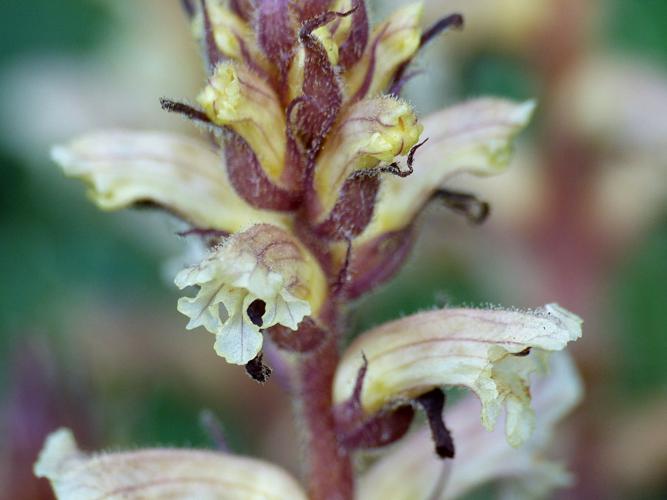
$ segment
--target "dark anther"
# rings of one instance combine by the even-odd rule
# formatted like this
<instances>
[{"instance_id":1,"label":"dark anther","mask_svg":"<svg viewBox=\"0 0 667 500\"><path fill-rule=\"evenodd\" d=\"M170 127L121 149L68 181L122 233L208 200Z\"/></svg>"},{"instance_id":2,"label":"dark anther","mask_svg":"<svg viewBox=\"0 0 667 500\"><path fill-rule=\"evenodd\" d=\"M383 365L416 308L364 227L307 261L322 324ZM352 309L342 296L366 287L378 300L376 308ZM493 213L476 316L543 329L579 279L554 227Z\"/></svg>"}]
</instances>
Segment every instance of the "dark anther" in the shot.
<instances>
[{"instance_id":1,"label":"dark anther","mask_svg":"<svg viewBox=\"0 0 667 500\"><path fill-rule=\"evenodd\" d=\"M335 282L332 288L334 295L337 294L343 290L348 280L349 268L351 263L352 249L352 241L350 238L346 238L347 247L344 262L338 274Z\"/></svg>"},{"instance_id":2,"label":"dark anther","mask_svg":"<svg viewBox=\"0 0 667 500\"><path fill-rule=\"evenodd\" d=\"M248 306L247 310L247 314L252 323L257 326L261 327L263 323L262 318L265 312L266 308L266 303L260 299L256 299Z\"/></svg>"},{"instance_id":3,"label":"dark anther","mask_svg":"<svg viewBox=\"0 0 667 500\"><path fill-rule=\"evenodd\" d=\"M524 357L529 355L531 351L531 347L528 347L517 353L513 353L514 356L520 357Z\"/></svg>"},{"instance_id":4,"label":"dark anther","mask_svg":"<svg viewBox=\"0 0 667 500\"><path fill-rule=\"evenodd\" d=\"M179 102L164 98L160 98L160 104L163 110L180 114L191 120L202 122L209 125L214 125L204 112L184 103Z\"/></svg>"},{"instance_id":5,"label":"dark anther","mask_svg":"<svg viewBox=\"0 0 667 500\"><path fill-rule=\"evenodd\" d=\"M263 384L267 382L271 376L272 370L269 366L263 364L263 355L264 354L260 353L252 360L245 365L246 372L252 379L261 384Z\"/></svg>"},{"instance_id":6,"label":"dark anther","mask_svg":"<svg viewBox=\"0 0 667 500\"><path fill-rule=\"evenodd\" d=\"M395 162L389 165L378 168L381 173L389 173L401 177L407 177L414 172L413 168L414 158L416 151L428 141L428 138L423 141L419 143L412 147L408 155L407 162L407 170L401 170L397 162Z\"/></svg>"},{"instance_id":7,"label":"dark anther","mask_svg":"<svg viewBox=\"0 0 667 500\"><path fill-rule=\"evenodd\" d=\"M224 231L212 229L192 228L191 229L183 231L177 233L178 236L183 237L193 236L208 237L216 237L221 238L228 237L229 233Z\"/></svg>"},{"instance_id":8,"label":"dark anther","mask_svg":"<svg viewBox=\"0 0 667 500\"><path fill-rule=\"evenodd\" d=\"M441 389L434 389L417 398L416 401L423 409L426 414L428 422L435 445L435 452L442 458L453 458L455 454L454 443L450 432L447 428L444 422L442 413L447 398Z\"/></svg>"},{"instance_id":9,"label":"dark anther","mask_svg":"<svg viewBox=\"0 0 667 500\"><path fill-rule=\"evenodd\" d=\"M218 451L227 452L230 450L229 449L222 424L213 411L206 409L200 412L199 417L199 423L206 435L207 435Z\"/></svg>"},{"instance_id":10,"label":"dark anther","mask_svg":"<svg viewBox=\"0 0 667 500\"><path fill-rule=\"evenodd\" d=\"M181 0L181 3L182 7L188 16L192 18L194 15L195 11L194 6L192 2L192 0Z\"/></svg>"},{"instance_id":11,"label":"dark anther","mask_svg":"<svg viewBox=\"0 0 667 500\"><path fill-rule=\"evenodd\" d=\"M442 201L446 207L466 217L468 221L474 224L481 224L487 219L490 213L490 206L488 202L480 200L472 194L453 191L445 189L440 189L435 192L434 197Z\"/></svg>"},{"instance_id":12,"label":"dark anther","mask_svg":"<svg viewBox=\"0 0 667 500\"><path fill-rule=\"evenodd\" d=\"M464 19L462 15L455 13L441 19L423 33L420 42L420 48L422 47L445 30L454 29L461 29L464 25Z\"/></svg>"}]
</instances>

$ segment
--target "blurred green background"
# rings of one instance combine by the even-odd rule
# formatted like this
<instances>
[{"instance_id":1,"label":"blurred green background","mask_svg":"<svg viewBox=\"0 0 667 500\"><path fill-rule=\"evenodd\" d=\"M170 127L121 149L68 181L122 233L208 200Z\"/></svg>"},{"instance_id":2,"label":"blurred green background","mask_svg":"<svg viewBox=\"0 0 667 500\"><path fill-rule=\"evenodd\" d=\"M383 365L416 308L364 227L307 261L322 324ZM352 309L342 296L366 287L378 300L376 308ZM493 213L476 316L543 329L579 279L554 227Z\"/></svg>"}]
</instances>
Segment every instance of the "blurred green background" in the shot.
<instances>
[{"instance_id":1,"label":"blurred green background","mask_svg":"<svg viewBox=\"0 0 667 500\"><path fill-rule=\"evenodd\" d=\"M5 284L0 291L0 403L12 446L26 448L12 451L16 467L29 465L47 432L62 423L75 426L84 444L98 448L148 445L211 446L197 419L202 408L212 408L223 423L233 449L278 457L285 436L255 432L267 421L257 414L267 405L277 405L275 423L289 423L289 409L275 383L262 390L214 356L206 334L183 334L184 320L175 311L176 292L166 276L165 263L183 251L185 242L174 235L179 226L150 212L104 214L86 199L82 185L64 178L48 158L48 144L67 138L49 130L68 129L70 100L75 108L73 95L58 97L69 66L77 86L73 94L100 107L100 125L162 126L158 119L145 123L130 116L134 97L126 91L144 83L131 81L132 69L125 74L123 92L114 96L112 83L107 89L88 89L114 72L113 64L98 80L80 82L87 69L98 72L125 37L139 42L143 29L188 32L185 18L172 17L173 25L161 27L162 18L131 19L133 6L143 15L159 10L149 2L120 2L84 0L6 0L0 22L0 274ZM595 318L584 317L595 331L577 356L588 384L587 408L574 415L602 441L614 435L612 421L621 428L654 403L667 410L667 205L664 201L641 231L615 255L597 278ZM423 237L415 255L396 281L365 301L352 316L355 333L389 318L441 304L479 304L536 305L516 302L512 284L487 278L495 272L493 262L472 262L461 239L484 243L486 226L472 228L435 209L428 222L444 225L446 235ZM482 44L450 56L446 91L432 90L431 101L442 106L464 97L491 94L517 98L543 97L545 79L523 54ZM667 2L660 0L609 0L601 3L604 14L590 43L598 51L614 51L667 72ZM666 498L667 454L663 449L657 474L619 479L618 498ZM49 498L42 488L27 485L30 475L15 472L17 498ZM158 108L157 96L189 88L174 86L171 73L163 73L164 89L151 89L156 98L144 105ZM523 140L538 142L546 118L540 115ZM128 118L103 114L123 99L129 101ZM17 88L45 90L38 109L28 93L16 93ZM452 35L431 49L426 58L438 57ZM586 308L557 295L552 297L578 312ZM172 73L187 70L173 53L173 60ZM164 117L165 128L183 127L172 118ZM564 497L587 498L582 491L572 491ZM56 79L48 77L54 61L58 61ZM664 155L655 171L666 173ZM596 441L601 454L614 449ZM202 76L194 72L189 81L202 81ZM667 433L665 426L645 432ZM665 184L665 176L656 176L655 182ZM421 63L427 71L435 63Z\"/></svg>"}]
</instances>

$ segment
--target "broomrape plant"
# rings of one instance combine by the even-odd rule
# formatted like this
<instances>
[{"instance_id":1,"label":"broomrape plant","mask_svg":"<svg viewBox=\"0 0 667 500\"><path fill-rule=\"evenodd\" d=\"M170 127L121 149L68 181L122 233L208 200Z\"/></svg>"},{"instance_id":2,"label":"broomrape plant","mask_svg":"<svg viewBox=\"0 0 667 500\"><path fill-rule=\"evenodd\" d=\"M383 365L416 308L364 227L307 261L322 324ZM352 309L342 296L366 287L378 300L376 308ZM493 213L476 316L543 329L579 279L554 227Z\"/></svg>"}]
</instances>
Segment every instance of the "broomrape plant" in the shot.
<instances>
[{"instance_id":1,"label":"broomrape plant","mask_svg":"<svg viewBox=\"0 0 667 500\"><path fill-rule=\"evenodd\" d=\"M541 457L555 423L579 399L577 374L563 354L546 380L536 387L537 410L531 406L530 375L548 371L550 355L581 335L581 320L553 303L534 311L463 309L432 310L381 325L361 335L340 354L349 305L392 277L403 264L414 240L420 214L434 199L478 223L486 217L489 206L471 195L445 189L446 180L464 172L485 176L502 172L510 159L512 138L527 124L535 104L482 97L419 119L410 104L399 97L417 52L438 33L462 26L462 17L454 13L422 32L422 4L408 4L371 30L364 0L203 0L183 2L208 67L208 83L197 97L197 106L163 98L161 106L198 124L207 136L201 140L169 133L117 130L92 133L53 149L53 158L68 175L85 181L95 202L103 209L114 210L149 201L191 224L188 234L204 241L210 252L199 264L179 271L174 283L186 291L176 307L188 318L187 330L202 327L215 336L215 352L229 363L243 365L253 378L264 383L272 373L261 357L265 341L278 346L291 372L291 391L305 443L305 489L277 466L223 452L159 449L90 456L79 451L69 430L52 433L35 467L36 474L50 479L58 498L354 498L454 498L483 481L515 476L514 488L535 496L568 482L564 470ZM383 447L404 438L418 410L426 413L427 427L414 432L362 473L353 470L354 451ZM503 418L507 441L478 427L479 403L464 401L443 421L446 386L464 386L481 401L481 424L489 431Z\"/></svg>"}]
</instances>

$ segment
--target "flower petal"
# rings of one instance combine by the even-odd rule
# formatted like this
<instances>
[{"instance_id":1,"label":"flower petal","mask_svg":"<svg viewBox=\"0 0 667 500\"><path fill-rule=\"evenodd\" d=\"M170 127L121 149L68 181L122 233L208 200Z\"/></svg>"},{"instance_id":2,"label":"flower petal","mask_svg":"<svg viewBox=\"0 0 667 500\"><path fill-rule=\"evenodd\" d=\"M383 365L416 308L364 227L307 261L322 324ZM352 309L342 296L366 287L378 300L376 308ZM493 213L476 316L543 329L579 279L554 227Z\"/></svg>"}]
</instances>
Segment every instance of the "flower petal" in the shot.
<instances>
[{"instance_id":1,"label":"flower petal","mask_svg":"<svg viewBox=\"0 0 667 500\"><path fill-rule=\"evenodd\" d=\"M506 432L509 443L518 447L533 431L534 417L530 404L529 375L544 369L549 352L562 350L568 342L575 340L581 336L581 319L552 303L542 309L529 312L495 310L449 309L422 313L385 324L361 335L348 349L339 364L334 384L334 401L340 404L352 395L358 371L366 355L368 366L360 401L367 414L373 414L392 402L413 398L433 388L445 385L458 385L467 387L476 393L482 403L481 423L488 429L492 429L503 407L507 409Z\"/></svg>"},{"instance_id":2,"label":"flower petal","mask_svg":"<svg viewBox=\"0 0 667 500\"><path fill-rule=\"evenodd\" d=\"M205 142L178 134L116 130L90 133L75 140L64 146L55 146L52 151L52 157L63 169L66 175L81 179L90 186L90 195L99 207L106 210L114 210L127 207L133 204L147 201L163 207L199 227L234 232L251 222L271 222L282 225L280 216L271 212L258 210L252 207L236 194L228 180L222 155Z\"/></svg>"},{"instance_id":3,"label":"flower petal","mask_svg":"<svg viewBox=\"0 0 667 500\"><path fill-rule=\"evenodd\" d=\"M448 179L462 172L468 172L477 175L490 175L502 172L510 161L512 140L528 123L535 106L533 101L518 103L501 99L481 98L443 110L423 120L424 130L422 136L429 139L415 156L414 173L405 179L389 177L383 180L376 211L376 216L360 239L366 241L377 235L401 229L409 225L436 189Z\"/></svg>"},{"instance_id":4,"label":"flower petal","mask_svg":"<svg viewBox=\"0 0 667 500\"><path fill-rule=\"evenodd\" d=\"M34 468L35 475L50 479L55 495L61 500L79 500L95 498L139 498L148 500L170 498L225 499L241 499L252 498L277 500L287 498L301 500L307 497L297 482L285 471L269 463L254 459L216 452L178 449L151 449L95 455L86 455L78 449L71 431L61 428L49 436Z\"/></svg>"},{"instance_id":5,"label":"flower petal","mask_svg":"<svg viewBox=\"0 0 667 500\"><path fill-rule=\"evenodd\" d=\"M458 498L480 485L502 479L511 479L511 486L520 492L510 498L533 498L546 496L551 490L569 484L569 477L560 464L544 459L544 454L553 438L555 425L580 401L582 392L581 382L570 357L563 353L553 356L548 376L538 381L532 389L537 417L537 431L525 445L517 449L508 445L500 428L490 433L484 430L474 416L479 410L479 402L470 396L446 413L446 420L456 442L456 456L454 460L444 462L433 453L430 431L425 427L409 436L370 468L358 483L358 498L365 500L385 499L408 500L421 498L444 499Z\"/></svg>"},{"instance_id":6,"label":"flower petal","mask_svg":"<svg viewBox=\"0 0 667 500\"><path fill-rule=\"evenodd\" d=\"M215 346L216 352L230 363L245 364L258 354L262 346L261 330L280 324L295 331L306 316L316 317L325 299L327 285L325 277L319 265L297 238L279 227L263 224L231 236L198 265L182 270L176 277L175 281L178 287L199 286L199 291L195 298L184 297L178 301L178 310L190 318L187 329L203 326L217 337ZM260 305L260 313L253 314L253 307L256 303ZM225 310L224 318L220 316L220 304Z\"/></svg>"}]
</instances>

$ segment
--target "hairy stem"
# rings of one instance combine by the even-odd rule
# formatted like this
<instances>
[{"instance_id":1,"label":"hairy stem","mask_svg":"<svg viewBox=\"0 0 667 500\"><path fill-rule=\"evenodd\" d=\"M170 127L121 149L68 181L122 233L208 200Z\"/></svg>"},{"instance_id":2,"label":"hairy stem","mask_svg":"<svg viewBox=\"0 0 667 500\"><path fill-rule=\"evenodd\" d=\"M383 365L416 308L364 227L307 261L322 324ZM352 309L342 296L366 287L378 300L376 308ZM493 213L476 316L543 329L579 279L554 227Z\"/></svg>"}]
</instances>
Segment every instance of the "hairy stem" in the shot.
<instances>
[{"instance_id":1,"label":"hairy stem","mask_svg":"<svg viewBox=\"0 0 667 500\"><path fill-rule=\"evenodd\" d=\"M305 433L305 447L309 496L314 500L348 500L353 498L353 473L349 453L339 443L336 435L332 407L332 382L339 355L337 350L335 338L331 338L319 349L313 353L302 355L297 363L296 372L295 397L301 418L300 422Z\"/></svg>"}]
</instances>

